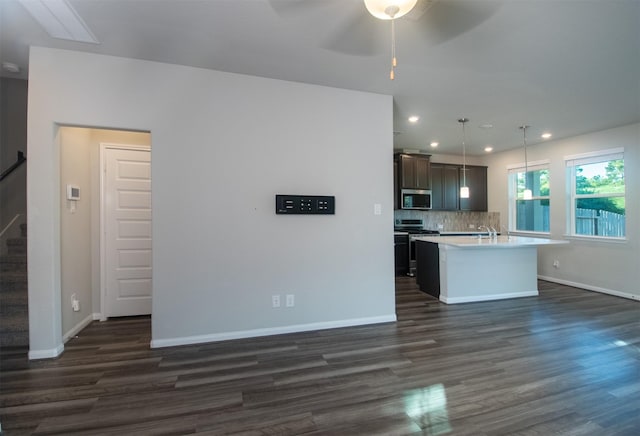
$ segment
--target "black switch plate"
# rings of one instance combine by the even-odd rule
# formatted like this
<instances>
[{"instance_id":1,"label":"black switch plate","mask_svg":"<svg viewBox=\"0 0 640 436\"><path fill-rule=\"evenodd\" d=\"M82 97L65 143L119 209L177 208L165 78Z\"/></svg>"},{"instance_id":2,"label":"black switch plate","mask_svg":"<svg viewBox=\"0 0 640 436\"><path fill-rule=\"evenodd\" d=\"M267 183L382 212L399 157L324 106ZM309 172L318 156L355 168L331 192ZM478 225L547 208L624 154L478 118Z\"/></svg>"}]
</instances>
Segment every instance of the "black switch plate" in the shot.
<instances>
[{"instance_id":1,"label":"black switch plate","mask_svg":"<svg viewBox=\"0 0 640 436\"><path fill-rule=\"evenodd\" d=\"M276 195L276 214L335 214L335 196L294 195Z\"/></svg>"}]
</instances>

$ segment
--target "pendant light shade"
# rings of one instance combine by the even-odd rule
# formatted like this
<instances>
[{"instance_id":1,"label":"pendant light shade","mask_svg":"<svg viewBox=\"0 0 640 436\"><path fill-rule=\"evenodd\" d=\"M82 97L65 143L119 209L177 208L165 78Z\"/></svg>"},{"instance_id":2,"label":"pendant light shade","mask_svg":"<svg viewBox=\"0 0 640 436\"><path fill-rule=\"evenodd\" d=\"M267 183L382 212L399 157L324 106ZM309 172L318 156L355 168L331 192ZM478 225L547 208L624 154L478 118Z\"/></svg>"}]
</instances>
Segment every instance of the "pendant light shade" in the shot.
<instances>
[{"instance_id":1,"label":"pendant light shade","mask_svg":"<svg viewBox=\"0 0 640 436\"><path fill-rule=\"evenodd\" d=\"M524 176L525 182L525 188L523 194L523 200L532 200L533 196L532 194L532 190L528 188L527 184L528 176L527 178L528 168L527 149L526 134L526 130L531 126L524 125L519 128L523 131L523 143L525 162L525 172Z\"/></svg>"},{"instance_id":2,"label":"pendant light shade","mask_svg":"<svg viewBox=\"0 0 640 436\"><path fill-rule=\"evenodd\" d=\"M417 2L417 0L364 0L365 5L370 14L379 19L388 20L402 17L413 9Z\"/></svg>"},{"instance_id":3,"label":"pendant light shade","mask_svg":"<svg viewBox=\"0 0 640 436\"><path fill-rule=\"evenodd\" d=\"M463 155L463 170L462 168L463 176L463 183L460 189L460 198L470 198L470 193L469 189L466 184L466 137L465 124L470 120L466 118L461 118L457 121L462 124L463 141L462 139Z\"/></svg>"}]
</instances>

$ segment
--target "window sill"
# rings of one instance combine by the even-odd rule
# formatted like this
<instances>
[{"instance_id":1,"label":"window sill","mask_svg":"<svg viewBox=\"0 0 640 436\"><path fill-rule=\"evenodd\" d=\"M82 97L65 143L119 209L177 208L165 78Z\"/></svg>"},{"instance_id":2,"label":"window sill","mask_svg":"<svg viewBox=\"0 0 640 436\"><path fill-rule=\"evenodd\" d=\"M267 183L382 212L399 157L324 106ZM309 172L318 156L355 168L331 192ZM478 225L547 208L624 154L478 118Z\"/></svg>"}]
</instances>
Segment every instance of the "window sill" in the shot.
<instances>
[{"instance_id":1,"label":"window sill","mask_svg":"<svg viewBox=\"0 0 640 436\"><path fill-rule=\"evenodd\" d=\"M589 242L607 243L616 244L625 244L629 241L624 237L607 237L599 236L573 235L569 235L565 234L563 237L569 240Z\"/></svg>"},{"instance_id":2,"label":"window sill","mask_svg":"<svg viewBox=\"0 0 640 436\"><path fill-rule=\"evenodd\" d=\"M526 231L509 231L508 234L510 235L517 236L536 237L540 237L549 238L551 234L550 232L546 232Z\"/></svg>"}]
</instances>

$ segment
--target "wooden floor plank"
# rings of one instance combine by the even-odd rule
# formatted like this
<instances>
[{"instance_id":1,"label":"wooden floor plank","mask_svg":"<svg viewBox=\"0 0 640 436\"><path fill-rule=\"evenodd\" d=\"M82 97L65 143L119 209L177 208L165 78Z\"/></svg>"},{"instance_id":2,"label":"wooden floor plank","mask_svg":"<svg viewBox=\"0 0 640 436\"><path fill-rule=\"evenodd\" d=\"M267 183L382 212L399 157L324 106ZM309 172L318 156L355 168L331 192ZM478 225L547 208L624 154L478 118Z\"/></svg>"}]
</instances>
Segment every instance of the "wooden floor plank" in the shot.
<instances>
[{"instance_id":1,"label":"wooden floor plank","mask_svg":"<svg viewBox=\"0 0 640 436\"><path fill-rule=\"evenodd\" d=\"M412 278L396 278L396 322L150 350L151 323L149 317L132 317L93 323L66 344L64 354L57 359L29 362L24 349L4 349L0 354L0 422L6 435L55 434L110 435L139 434L268 435L365 435L444 434L467 435L640 435L640 303L539 280L540 296L447 306L418 290Z\"/></svg>"}]
</instances>

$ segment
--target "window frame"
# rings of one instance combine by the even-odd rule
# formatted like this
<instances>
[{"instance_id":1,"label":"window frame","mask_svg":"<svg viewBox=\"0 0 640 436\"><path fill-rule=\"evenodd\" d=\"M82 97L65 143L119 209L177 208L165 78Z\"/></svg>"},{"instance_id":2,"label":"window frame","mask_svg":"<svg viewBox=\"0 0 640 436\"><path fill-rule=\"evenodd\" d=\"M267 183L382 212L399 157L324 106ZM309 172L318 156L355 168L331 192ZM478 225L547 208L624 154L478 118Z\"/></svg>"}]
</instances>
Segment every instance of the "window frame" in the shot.
<instances>
[{"instance_id":1,"label":"window frame","mask_svg":"<svg viewBox=\"0 0 640 436\"><path fill-rule=\"evenodd\" d=\"M508 231L512 234L547 236L551 234L551 183L550 160L547 159L543 160L527 162L527 164L524 162L507 165L508 179ZM549 195L544 196L534 195L530 201L541 200L547 200L549 203L549 231L519 230L516 228L517 224L517 201L523 199L517 197L517 192L518 174L525 173L525 167L528 174L536 171L545 170L549 171Z\"/></svg>"},{"instance_id":2,"label":"window frame","mask_svg":"<svg viewBox=\"0 0 640 436\"><path fill-rule=\"evenodd\" d=\"M589 240L613 242L622 242L626 241L626 224L625 222L624 236L609 236L576 234L576 201L585 198L604 198L621 197L625 199L625 217L626 215L626 179L625 177L624 191L620 193L611 192L607 193L581 194L577 194L576 189L576 168L583 165L608 162L614 160L624 160L624 147L615 148L584 153L566 156L564 157L566 177L566 237L584 240Z\"/></svg>"}]
</instances>

